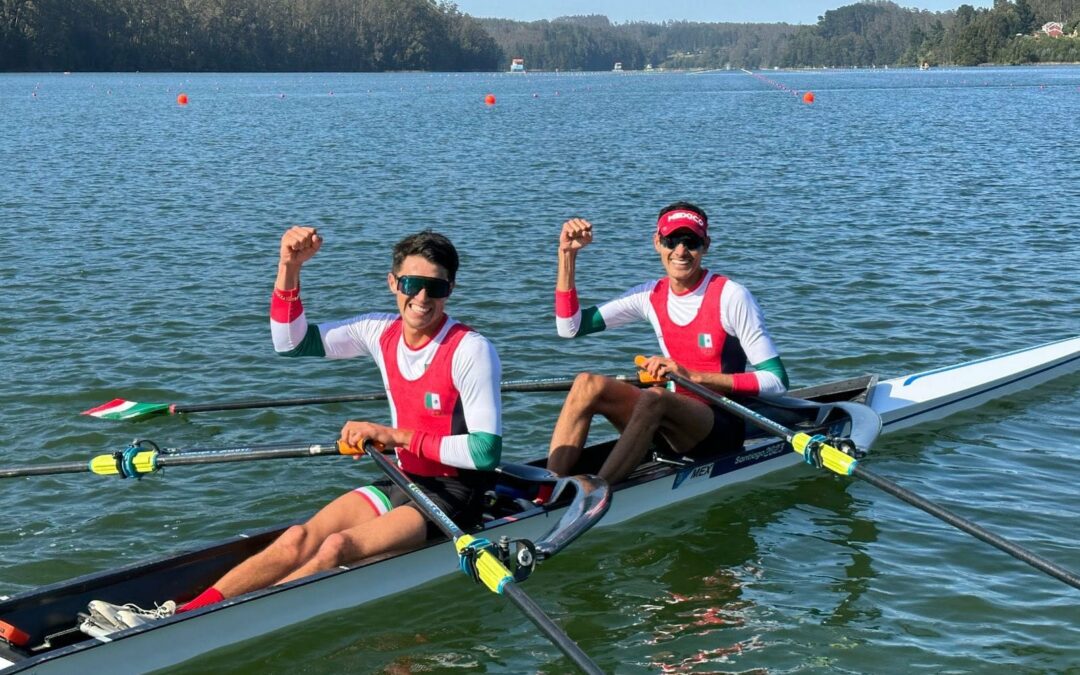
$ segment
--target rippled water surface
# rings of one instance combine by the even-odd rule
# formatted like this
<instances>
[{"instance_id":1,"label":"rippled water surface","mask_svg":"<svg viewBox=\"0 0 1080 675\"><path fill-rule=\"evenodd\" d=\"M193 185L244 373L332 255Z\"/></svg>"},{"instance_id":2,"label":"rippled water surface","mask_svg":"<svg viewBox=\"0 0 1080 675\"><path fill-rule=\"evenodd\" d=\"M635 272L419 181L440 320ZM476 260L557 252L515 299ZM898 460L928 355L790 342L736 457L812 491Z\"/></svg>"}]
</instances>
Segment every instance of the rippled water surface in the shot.
<instances>
[{"instance_id":1,"label":"rippled water surface","mask_svg":"<svg viewBox=\"0 0 1080 675\"><path fill-rule=\"evenodd\" d=\"M278 359L269 341L267 310L281 231L294 222L319 226L327 244L304 271L305 306L314 320L394 308L385 286L389 247L404 233L430 226L449 234L464 255L452 312L495 340L507 379L569 375L585 368L629 373L633 354L656 350L646 325L570 342L555 337L552 299L558 226L575 214L595 222L597 241L578 261L582 300L588 305L662 273L649 239L657 209L680 198L708 209L715 234L706 264L747 284L760 303L796 385L870 372L895 376L1079 334L1080 68L767 73L770 82L740 73L629 75L294 75L74 74L0 75L0 211L3 221L0 424L2 464L77 460L123 447L134 435L178 447L333 439L344 418L387 419L382 403L164 417L136 424L108 423L75 414L114 397L185 403L370 391L380 384L372 363ZM1080 668L1080 610L1073 590L866 486L796 468L755 484L593 533L537 572L526 588L604 668L620 672L1048 673ZM367 465L331 459L180 469L133 483L79 475L5 480L0 491L0 594L9 594L304 515L372 474ZM868 466L1067 567L1080 568L1077 449L1080 381L1074 376L943 422L882 439ZM183 665L187 672L562 672L569 666L513 608L453 578ZM510 394L505 408L506 457L521 461L544 452L560 394ZM792 91L815 91L815 104L803 105Z\"/></svg>"}]
</instances>

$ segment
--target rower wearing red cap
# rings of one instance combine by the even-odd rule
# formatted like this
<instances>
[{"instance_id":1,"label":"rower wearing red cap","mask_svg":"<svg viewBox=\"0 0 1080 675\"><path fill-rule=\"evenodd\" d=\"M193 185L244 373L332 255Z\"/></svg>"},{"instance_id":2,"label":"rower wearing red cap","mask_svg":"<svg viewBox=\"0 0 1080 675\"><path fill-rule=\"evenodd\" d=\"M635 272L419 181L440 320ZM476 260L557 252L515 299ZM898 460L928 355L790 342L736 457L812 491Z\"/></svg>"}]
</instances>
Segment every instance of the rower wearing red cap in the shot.
<instances>
[{"instance_id":1,"label":"rower wearing red cap","mask_svg":"<svg viewBox=\"0 0 1080 675\"><path fill-rule=\"evenodd\" d=\"M710 245L706 211L691 203L677 202L661 209L652 241L667 274L663 278L638 285L614 300L581 310L574 281L577 253L593 241L593 225L580 217L564 222L560 236L556 304L556 319L559 336L573 338L643 320L650 322L657 336L662 354L649 357L643 367L654 378L673 372L724 394L737 396L782 395L789 385L786 371L765 325L761 309L745 286L702 267L702 260ZM604 415L622 434L598 474L611 483L621 481L641 462L657 434L675 451L686 456L741 448L746 429L741 419L711 406L691 392L658 387L643 389L605 376L586 372L578 375L563 406L551 440L547 467L558 474L567 474L580 459L594 414Z\"/></svg>"}]
</instances>

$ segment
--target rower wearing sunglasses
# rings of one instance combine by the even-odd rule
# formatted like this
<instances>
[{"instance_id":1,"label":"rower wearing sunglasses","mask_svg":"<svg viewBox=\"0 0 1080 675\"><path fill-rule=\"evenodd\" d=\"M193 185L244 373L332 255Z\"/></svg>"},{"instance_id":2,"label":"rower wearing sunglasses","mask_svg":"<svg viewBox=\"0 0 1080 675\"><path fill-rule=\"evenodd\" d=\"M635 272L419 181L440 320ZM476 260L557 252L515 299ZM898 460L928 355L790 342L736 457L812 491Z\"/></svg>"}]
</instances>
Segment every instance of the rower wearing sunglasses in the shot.
<instances>
[{"instance_id":1,"label":"rower wearing sunglasses","mask_svg":"<svg viewBox=\"0 0 1080 675\"><path fill-rule=\"evenodd\" d=\"M649 357L643 367L654 378L673 372L727 395L781 395L789 385L784 367L766 327L760 307L745 286L703 267L703 258L710 245L706 211L691 203L677 202L661 209L652 241L667 275L635 287L614 300L581 310L574 281L578 252L593 241L593 225L580 217L564 222L560 236L555 318L560 337L579 337L638 321L648 321L656 333L662 354ZM551 440L547 467L560 475L569 473L581 457L593 416L602 414L622 433L598 473L611 484L622 480L643 460L656 434L674 451L688 456L741 449L745 433L743 420L710 405L694 393L676 388L640 388L602 375L582 372L576 379L562 409Z\"/></svg>"},{"instance_id":2,"label":"rower wearing sunglasses","mask_svg":"<svg viewBox=\"0 0 1080 675\"><path fill-rule=\"evenodd\" d=\"M340 439L353 448L362 448L367 439L396 454L399 466L459 527L468 530L481 523L484 493L494 485L494 469L499 463L502 449L501 426L500 361L490 341L444 313L459 264L458 254L448 238L428 230L406 237L395 245L386 285L396 301L397 313L369 313L345 320L309 325L299 295L301 266L319 251L323 241L313 227L293 227L282 236L278 272L271 302L271 331L275 350L283 356L311 356L338 359L368 356L379 366L392 411L390 425L367 421L346 421ZM404 491L385 478L339 496L303 524L291 527L263 551L244 561L195 598L179 607L171 600L152 610L97 601L90 602L90 613L106 632L139 625L178 612L188 611L267 586L285 582L383 553L416 547L441 531L421 513Z\"/></svg>"}]
</instances>

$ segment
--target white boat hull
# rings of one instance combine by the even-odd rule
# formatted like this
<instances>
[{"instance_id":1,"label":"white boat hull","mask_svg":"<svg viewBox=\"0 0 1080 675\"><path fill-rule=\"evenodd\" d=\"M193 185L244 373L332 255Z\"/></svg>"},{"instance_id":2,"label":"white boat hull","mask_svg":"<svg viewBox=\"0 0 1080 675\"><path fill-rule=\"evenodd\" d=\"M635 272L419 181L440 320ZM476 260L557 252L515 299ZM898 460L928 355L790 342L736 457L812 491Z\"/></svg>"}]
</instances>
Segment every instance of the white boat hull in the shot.
<instances>
[{"instance_id":1,"label":"white boat hull","mask_svg":"<svg viewBox=\"0 0 1080 675\"><path fill-rule=\"evenodd\" d=\"M346 610L458 572L456 551L448 541L395 557L392 563L374 562L321 574L286 585L262 591L157 622L152 629L132 629L103 640L90 639L14 665L11 671L27 669L37 673L140 672L163 668L221 648L333 612ZM868 392L868 404L882 416L884 432L892 432L944 417L1080 369L1080 337L997 357L879 382ZM764 440L741 455L681 469L660 478L641 477L634 483L618 486L610 509L597 526L615 525L656 510L774 472L803 462L780 441ZM535 510L516 519L495 521L489 539L501 535L537 540L557 522L562 510Z\"/></svg>"},{"instance_id":2,"label":"white boat hull","mask_svg":"<svg viewBox=\"0 0 1080 675\"><path fill-rule=\"evenodd\" d=\"M871 394L868 404L882 416L883 433L890 433L919 424L941 419L1063 376L1080 369L1080 336L999 356L879 382Z\"/></svg>"}]
</instances>

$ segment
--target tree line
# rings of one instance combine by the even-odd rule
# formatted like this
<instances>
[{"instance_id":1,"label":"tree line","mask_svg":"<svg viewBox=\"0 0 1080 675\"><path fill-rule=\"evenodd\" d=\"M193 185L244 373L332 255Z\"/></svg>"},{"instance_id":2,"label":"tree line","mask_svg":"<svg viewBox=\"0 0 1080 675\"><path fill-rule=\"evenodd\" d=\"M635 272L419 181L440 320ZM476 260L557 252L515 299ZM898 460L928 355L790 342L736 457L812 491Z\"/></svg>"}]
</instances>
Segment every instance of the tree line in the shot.
<instances>
[{"instance_id":1,"label":"tree line","mask_svg":"<svg viewBox=\"0 0 1080 675\"><path fill-rule=\"evenodd\" d=\"M638 70L648 66L672 68L713 68L731 64L749 68L764 67L778 62L786 38L795 32L796 27L786 24L746 24L673 21L660 24L637 22L615 25L602 15L564 17L550 21L523 22L501 19L479 19L481 24L509 57L524 58L527 68L539 70L611 70L617 61L625 69Z\"/></svg>"},{"instance_id":2,"label":"tree line","mask_svg":"<svg viewBox=\"0 0 1080 675\"><path fill-rule=\"evenodd\" d=\"M986 63L1080 62L1080 39L1065 37L1056 39L1040 33L1040 28L1049 21L1062 22L1066 36L1076 31L1080 22L1080 0L995 0L993 7L977 9L966 3L953 11L937 13L902 8L892 2L865 2L827 11L814 26L802 27L791 36L779 66L786 67L901 65L975 65Z\"/></svg>"},{"instance_id":3,"label":"tree line","mask_svg":"<svg viewBox=\"0 0 1080 675\"><path fill-rule=\"evenodd\" d=\"M996 0L992 8L977 9L967 3L952 11L938 12L903 8L891 1L869 0L827 11L814 25L673 22L612 24L605 16L565 17L551 21L519 22L500 19L479 19L507 55L524 58L527 68L547 70L562 69L610 70L615 62L621 62L625 70L650 66L668 68L847 67L937 65L976 65L982 63L1080 62L1080 39L1036 36L1038 29L1048 21L1062 22L1066 36L1077 30L1080 23L1080 0Z\"/></svg>"},{"instance_id":4,"label":"tree line","mask_svg":"<svg viewBox=\"0 0 1080 675\"><path fill-rule=\"evenodd\" d=\"M814 25L686 22L614 24L599 14L530 22L475 18L463 14L451 0L0 0L0 71L383 71L387 70L486 71L507 69L511 57L525 58L526 68L545 70L610 70L617 61L627 70L647 68L704 68L839 67L899 65L971 65L986 63L1080 62L1080 38L1038 36L1038 29L1047 21L1059 21L1070 36L1080 25L1080 0L995 0L993 7L976 9L967 3L947 12L919 11L881 0L861 2L825 12Z\"/></svg>"},{"instance_id":5,"label":"tree line","mask_svg":"<svg viewBox=\"0 0 1080 675\"><path fill-rule=\"evenodd\" d=\"M502 51L474 19L461 13L452 2L428 0L0 0L0 71L374 71L397 70L490 71L501 67L504 57Z\"/></svg>"}]
</instances>

